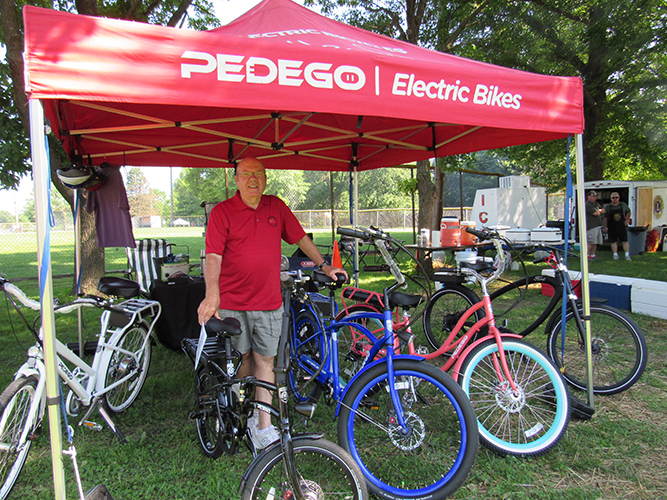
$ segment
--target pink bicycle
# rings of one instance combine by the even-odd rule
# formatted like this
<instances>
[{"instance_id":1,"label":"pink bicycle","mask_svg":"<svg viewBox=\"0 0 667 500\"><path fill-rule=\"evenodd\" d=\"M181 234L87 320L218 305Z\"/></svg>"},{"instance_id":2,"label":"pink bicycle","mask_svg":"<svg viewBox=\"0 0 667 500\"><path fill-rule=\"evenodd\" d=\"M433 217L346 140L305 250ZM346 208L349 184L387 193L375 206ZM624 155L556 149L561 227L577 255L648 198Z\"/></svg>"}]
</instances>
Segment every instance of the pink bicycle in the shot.
<instances>
[{"instance_id":1,"label":"pink bicycle","mask_svg":"<svg viewBox=\"0 0 667 500\"><path fill-rule=\"evenodd\" d=\"M501 332L496 325L487 285L500 277L504 271L505 259L501 237L495 233L468 229L481 240L490 240L496 248L496 259L492 263L483 259L474 263L461 263L458 273L476 280L482 288L482 299L462 313L440 347L432 352L425 346L415 346L415 339L411 332L409 310L424 300L422 296L393 292L385 305L381 295L367 290L347 289L342 292L344 310L354 313L355 321L365 323L366 327L376 335L383 332L383 316L380 311L394 309L394 351L407 350L409 354L433 361L444 359L441 369L450 372L467 394L476 412L482 444L500 455L537 456L544 454L554 447L564 435L569 422L571 410L569 393L559 371L542 351L521 339L519 335ZM391 237L380 231L369 229L358 229L358 237L373 240L400 285L406 280L396 263L386 251L385 241ZM338 356L358 359L358 367L368 363L368 352L374 341L358 333ZM344 299L356 301L350 307Z\"/></svg>"}]
</instances>

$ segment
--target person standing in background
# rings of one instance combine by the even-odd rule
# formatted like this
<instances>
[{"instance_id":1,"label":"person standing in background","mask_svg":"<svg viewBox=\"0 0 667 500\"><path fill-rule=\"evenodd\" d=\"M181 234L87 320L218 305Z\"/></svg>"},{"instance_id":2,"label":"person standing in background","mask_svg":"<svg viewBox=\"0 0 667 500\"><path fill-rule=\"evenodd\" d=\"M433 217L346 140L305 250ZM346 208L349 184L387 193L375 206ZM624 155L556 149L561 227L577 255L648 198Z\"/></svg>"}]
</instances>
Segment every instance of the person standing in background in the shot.
<instances>
[{"instance_id":1,"label":"person standing in background","mask_svg":"<svg viewBox=\"0 0 667 500\"><path fill-rule=\"evenodd\" d=\"M604 206L603 231L608 234L608 241L610 242L614 260L618 260L618 242L621 242L625 255L625 260L630 261L629 245L627 232L631 211L629 207L625 203L620 201L620 196L618 192L613 192L611 195L611 203Z\"/></svg>"},{"instance_id":2,"label":"person standing in background","mask_svg":"<svg viewBox=\"0 0 667 500\"><path fill-rule=\"evenodd\" d=\"M596 254L597 246L602 244L603 240L602 225L603 227L602 217L605 212L605 210L596 202L598 193L592 189L588 194L587 201L585 205L586 215L587 239L589 259L592 260L597 260L598 258Z\"/></svg>"}]
</instances>

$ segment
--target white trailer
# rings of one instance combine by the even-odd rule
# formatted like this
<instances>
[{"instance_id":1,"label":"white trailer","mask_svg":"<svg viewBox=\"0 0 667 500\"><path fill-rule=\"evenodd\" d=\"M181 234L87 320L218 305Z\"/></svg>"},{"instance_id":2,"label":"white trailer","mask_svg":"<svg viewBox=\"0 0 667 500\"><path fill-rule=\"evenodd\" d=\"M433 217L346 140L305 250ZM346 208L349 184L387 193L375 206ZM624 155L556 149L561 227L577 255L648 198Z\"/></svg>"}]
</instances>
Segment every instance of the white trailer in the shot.
<instances>
[{"instance_id":1,"label":"white trailer","mask_svg":"<svg viewBox=\"0 0 667 500\"><path fill-rule=\"evenodd\" d=\"M592 189L598 192L598 203L605 205L611 202L610 196L612 192L619 192L620 200L628 205L632 212L629 227L647 227L647 232L654 229L658 231L660 244L658 248L667 251L667 209L664 205L667 201L667 180L647 181L632 181L603 180L584 182L586 192Z\"/></svg>"}]
</instances>

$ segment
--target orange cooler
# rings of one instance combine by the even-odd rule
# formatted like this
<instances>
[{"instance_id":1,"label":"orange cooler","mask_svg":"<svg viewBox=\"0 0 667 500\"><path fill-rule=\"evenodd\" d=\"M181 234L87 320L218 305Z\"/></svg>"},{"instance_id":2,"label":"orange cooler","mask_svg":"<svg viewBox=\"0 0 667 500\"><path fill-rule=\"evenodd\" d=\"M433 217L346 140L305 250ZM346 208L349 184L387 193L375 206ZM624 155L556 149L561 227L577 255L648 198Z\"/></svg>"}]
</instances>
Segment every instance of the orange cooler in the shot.
<instances>
[{"instance_id":1,"label":"orange cooler","mask_svg":"<svg viewBox=\"0 0 667 500\"><path fill-rule=\"evenodd\" d=\"M460 222L458 218L450 217L443 217L441 221L441 246L445 247L454 246L460 246L461 242Z\"/></svg>"},{"instance_id":2,"label":"orange cooler","mask_svg":"<svg viewBox=\"0 0 667 500\"><path fill-rule=\"evenodd\" d=\"M477 243L477 239L474 235L467 232L465 229L469 227L475 229L475 222L471 221L461 221L460 225L461 241L461 245L473 245Z\"/></svg>"}]
</instances>

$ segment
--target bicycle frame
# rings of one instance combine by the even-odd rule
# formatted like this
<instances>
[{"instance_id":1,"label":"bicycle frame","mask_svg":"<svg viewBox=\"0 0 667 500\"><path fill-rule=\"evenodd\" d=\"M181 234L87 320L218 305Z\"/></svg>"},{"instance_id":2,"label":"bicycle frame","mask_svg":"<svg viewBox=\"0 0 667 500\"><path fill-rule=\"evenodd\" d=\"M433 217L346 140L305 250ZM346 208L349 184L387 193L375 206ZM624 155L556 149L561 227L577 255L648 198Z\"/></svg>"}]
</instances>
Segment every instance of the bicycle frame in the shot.
<instances>
[{"instance_id":1,"label":"bicycle frame","mask_svg":"<svg viewBox=\"0 0 667 500\"><path fill-rule=\"evenodd\" d=\"M338 416L340 405L350 387L359 376L372 367L380 363L387 363L388 379L394 380L394 360L405 359L424 361L424 357L398 354L392 350L394 339L392 312L386 309L382 315L378 315L382 320L384 327L384 334L379 338L375 337L370 330L355 322L355 318L363 316L352 315L340 321L324 319L316 315L319 329L304 342L298 343L293 347L296 353L300 345L319 338L320 352L324 360L321 364L305 355L298 356L297 361L305 368L312 370L311 374L319 372L316 378L321 385L329 387L332 391L333 398L337 403L335 415ZM370 351L372 354L365 359L363 365L347 384L341 385L339 373L338 343L337 330L341 326L348 326L352 329L358 329L370 339L375 338ZM407 429L403 410L395 384L388 384L389 390L396 414L398 423L403 429ZM387 303L387 295L397 287L398 283L385 290L385 303ZM387 355L373 361L376 354L383 349Z\"/></svg>"},{"instance_id":2,"label":"bicycle frame","mask_svg":"<svg viewBox=\"0 0 667 500\"><path fill-rule=\"evenodd\" d=\"M487 340L492 339L497 343L499 360L494 360L494 367L500 381L507 380L514 391L517 389L508 367L502 344L502 338L522 338L518 335L501 333L496 325L492 306L487 287L488 283L498 277L502 271L502 260L493 275L486 278L473 269L465 268L464 272L472 275L480 282L483 292L482 300L465 311L441 347L437 350L429 354L417 352L412 341L408 342L408 354L430 360L454 350L441 369L448 372L453 366L452 377L458 381L459 371L468 354L478 345ZM403 320L395 325L389 305L388 293L385 293L384 298L381 302L384 306L384 314L366 312L350 315L347 321L357 319L369 319L382 320L384 325L384 339L386 339L387 331L395 326L404 327L410 324L408 315L404 315ZM471 317L480 309L484 309L484 317L478 321L463 335L458 340L456 337L467 321ZM374 359L380 352L380 341L376 341L368 351L367 359ZM488 327L490 333L467 346L471 338L484 327ZM400 352L400 340L397 335L393 335L393 341L391 347L385 352ZM494 244L499 255L503 255L501 246L497 239L493 239ZM379 247L384 249L383 240L377 240ZM390 266L397 267L393 259L387 262ZM393 288L400 286L398 279ZM370 332L374 335L368 339L376 338L375 332ZM392 324L388 329L387 324Z\"/></svg>"}]
</instances>

